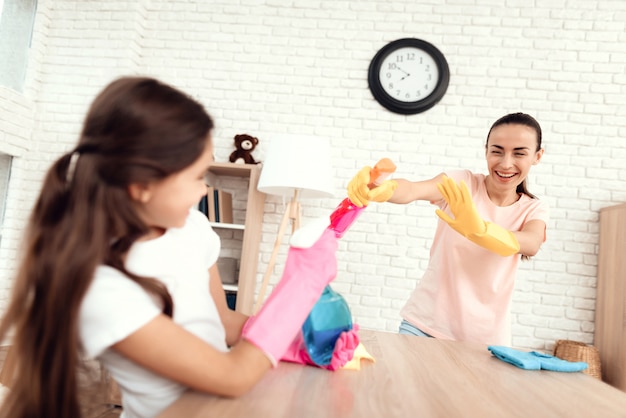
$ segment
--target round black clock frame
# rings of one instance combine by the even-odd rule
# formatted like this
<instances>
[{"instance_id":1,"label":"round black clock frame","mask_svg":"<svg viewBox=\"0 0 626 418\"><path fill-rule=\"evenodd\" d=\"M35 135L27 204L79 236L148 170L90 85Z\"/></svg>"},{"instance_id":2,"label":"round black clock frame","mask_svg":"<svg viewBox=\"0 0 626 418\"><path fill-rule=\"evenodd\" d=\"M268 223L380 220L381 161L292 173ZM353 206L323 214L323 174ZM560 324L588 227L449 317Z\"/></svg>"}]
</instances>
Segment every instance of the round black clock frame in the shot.
<instances>
[{"instance_id":1,"label":"round black clock frame","mask_svg":"<svg viewBox=\"0 0 626 418\"><path fill-rule=\"evenodd\" d=\"M368 82L370 90L377 101L387 109L393 112L406 115L421 113L433 107L444 95L447 89L449 83L450 75L449 67L444 55L433 45L423 40L415 38L404 38L390 42L378 51L371 61L368 72ZM415 48L424 52L432 57L437 66L438 72L438 76L435 88L425 97L415 101L405 101L399 100L393 97L383 88L380 76L381 67L385 59L391 54L402 48Z\"/></svg>"}]
</instances>

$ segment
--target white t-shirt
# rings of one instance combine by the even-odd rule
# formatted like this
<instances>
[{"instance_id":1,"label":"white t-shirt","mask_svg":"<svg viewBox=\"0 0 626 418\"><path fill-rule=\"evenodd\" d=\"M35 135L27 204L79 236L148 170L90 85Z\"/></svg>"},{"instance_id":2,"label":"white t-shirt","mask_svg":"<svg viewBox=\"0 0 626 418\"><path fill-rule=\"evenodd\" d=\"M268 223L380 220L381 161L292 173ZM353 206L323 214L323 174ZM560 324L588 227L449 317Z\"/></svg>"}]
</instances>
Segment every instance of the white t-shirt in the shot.
<instances>
[{"instance_id":1,"label":"white t-shirt","mask_svg":"<svg viewBox=\"0 0 626 418\"><path fill-rule=\"evenodd\" d=\"M129 336L161 313L161 302L119 271L107 266L98 266L94 279L83 301L79 318L79 331L81 342L88 356L99 359L119 385L122 393L124 418L155 416L176 400L186 388L175 382L161 377L129 360L110 349L112 345ZM162 236L153 240L137 242L131 248L127 257L126 268L135 274L158 279L166 285L174 303L173 321L221 351L227 351L224 328L209 290L209 269L217 260L220 250L220 240L209 224L206 216L195 210L191 210L184 227L168 229Z\"/></svg>"}]
</instances>

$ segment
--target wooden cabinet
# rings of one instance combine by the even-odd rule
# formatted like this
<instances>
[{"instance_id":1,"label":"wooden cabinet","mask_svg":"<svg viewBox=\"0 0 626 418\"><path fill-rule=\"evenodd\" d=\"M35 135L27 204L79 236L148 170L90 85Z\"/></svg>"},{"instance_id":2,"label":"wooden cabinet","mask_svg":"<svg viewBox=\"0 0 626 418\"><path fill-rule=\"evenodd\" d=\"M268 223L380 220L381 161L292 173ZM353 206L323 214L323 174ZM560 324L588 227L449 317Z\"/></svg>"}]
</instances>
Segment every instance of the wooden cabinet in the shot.
<instances>
[{"instance_id":1,"label":"wooden cabinet","mask_svg":"<svg viewBox=\"0 0 626 418\"><path fill-rule=\"evenodd\" d=\"M262 167L258 164L212 163L208 170L208 181L209 185L233 194L233 223L212 223L213 228L222 238L222 255L226 254L239 260L237 284L224 284L224 288L228 292L236 293L236 310L250 316L253 310L260 241L264 210L265 194L257 190L257 185Z\"/></svg>"},{"instance_id":2,"label":"wooden cabinet","mask_svg":"<svg viewBox=\"0 0 626 418\"><path fill-rule=\"evenodd\" d=\"M600 355L603 380L622 391L626 391L626 203L620 205L604 208L600 212L600 233L598 257L598 270L594 345L598 348Z\"/></svg>"}]
</instances>

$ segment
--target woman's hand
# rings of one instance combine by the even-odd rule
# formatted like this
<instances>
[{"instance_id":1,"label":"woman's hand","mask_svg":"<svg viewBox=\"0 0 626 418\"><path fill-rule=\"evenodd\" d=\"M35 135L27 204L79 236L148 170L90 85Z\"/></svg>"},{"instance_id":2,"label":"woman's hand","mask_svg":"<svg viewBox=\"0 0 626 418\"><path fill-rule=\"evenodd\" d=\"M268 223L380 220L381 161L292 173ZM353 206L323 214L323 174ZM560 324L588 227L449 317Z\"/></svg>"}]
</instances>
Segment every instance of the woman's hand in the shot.
<instances>
[{"instance_id":1,"label":"woman's hand","mask_svg":"<svg viewBox=\"0 0 626 418\"><path fill-rule=\"evenodd\" d=\"M372 168L368 166L365 166L357 173L349 183L347 189L348 197L356 206L360 207L367 206L370 201L381 202L385 202L391 198L398 185L398 183L394 180L387 180L383 182L378 186L371 188L367 185L373 183L370 174Z\"/></svg>"},{"instance_id":2,"label":"woman's hand","mask_svg":"<svg viewBox=\"0 0 626 418\"><path fill-rule=\"evenodd\" d=\"M502 256L508 256L516 254L520 251L520 245L515 235L510 231L494 223L484 221L478 213L466 184L462 180L459 187L454 180L444 176L438 186L439 190L449 206L451 211L455 218L453 219L447 214L439 209L436 210L437 216L462 235L474 243L493 252Z\"/></svg>"},{"instance_id":3,"label":"woman's hand","mask_svg":"<svg viewBox=\"0 0 626 418\"><path fill-rule=\"evenodd\" d=\"M466 237L476 233L483 233L486 229L485 221L480 216L477 211L465 182L461 181L459 186L451 177L443 176L441 183L437 184L438 189L448 204L453 215L454 219L440 209L436 209L437 216L462 235Z\"/></svg>"}]
</instances>

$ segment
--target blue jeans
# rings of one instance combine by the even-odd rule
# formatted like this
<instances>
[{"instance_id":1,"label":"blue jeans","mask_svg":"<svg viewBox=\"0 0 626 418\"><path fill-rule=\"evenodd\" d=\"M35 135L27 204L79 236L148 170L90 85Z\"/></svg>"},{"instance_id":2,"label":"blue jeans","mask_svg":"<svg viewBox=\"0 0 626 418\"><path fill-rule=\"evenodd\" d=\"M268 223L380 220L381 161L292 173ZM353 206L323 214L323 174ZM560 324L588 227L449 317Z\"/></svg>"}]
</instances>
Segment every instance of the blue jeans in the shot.
<instances>
[{"instance_id":1,"label":"blue jeans","mask_svg":"<svg viewBox=\"0 0 626 418\"><path fill-rule=\"evenodd\" d=\"M422 331L407 321L403 319L399 327L399 334L410 335L424 337L428 337L432 338L432 336Z\"/></svg>"}]
</instances>

